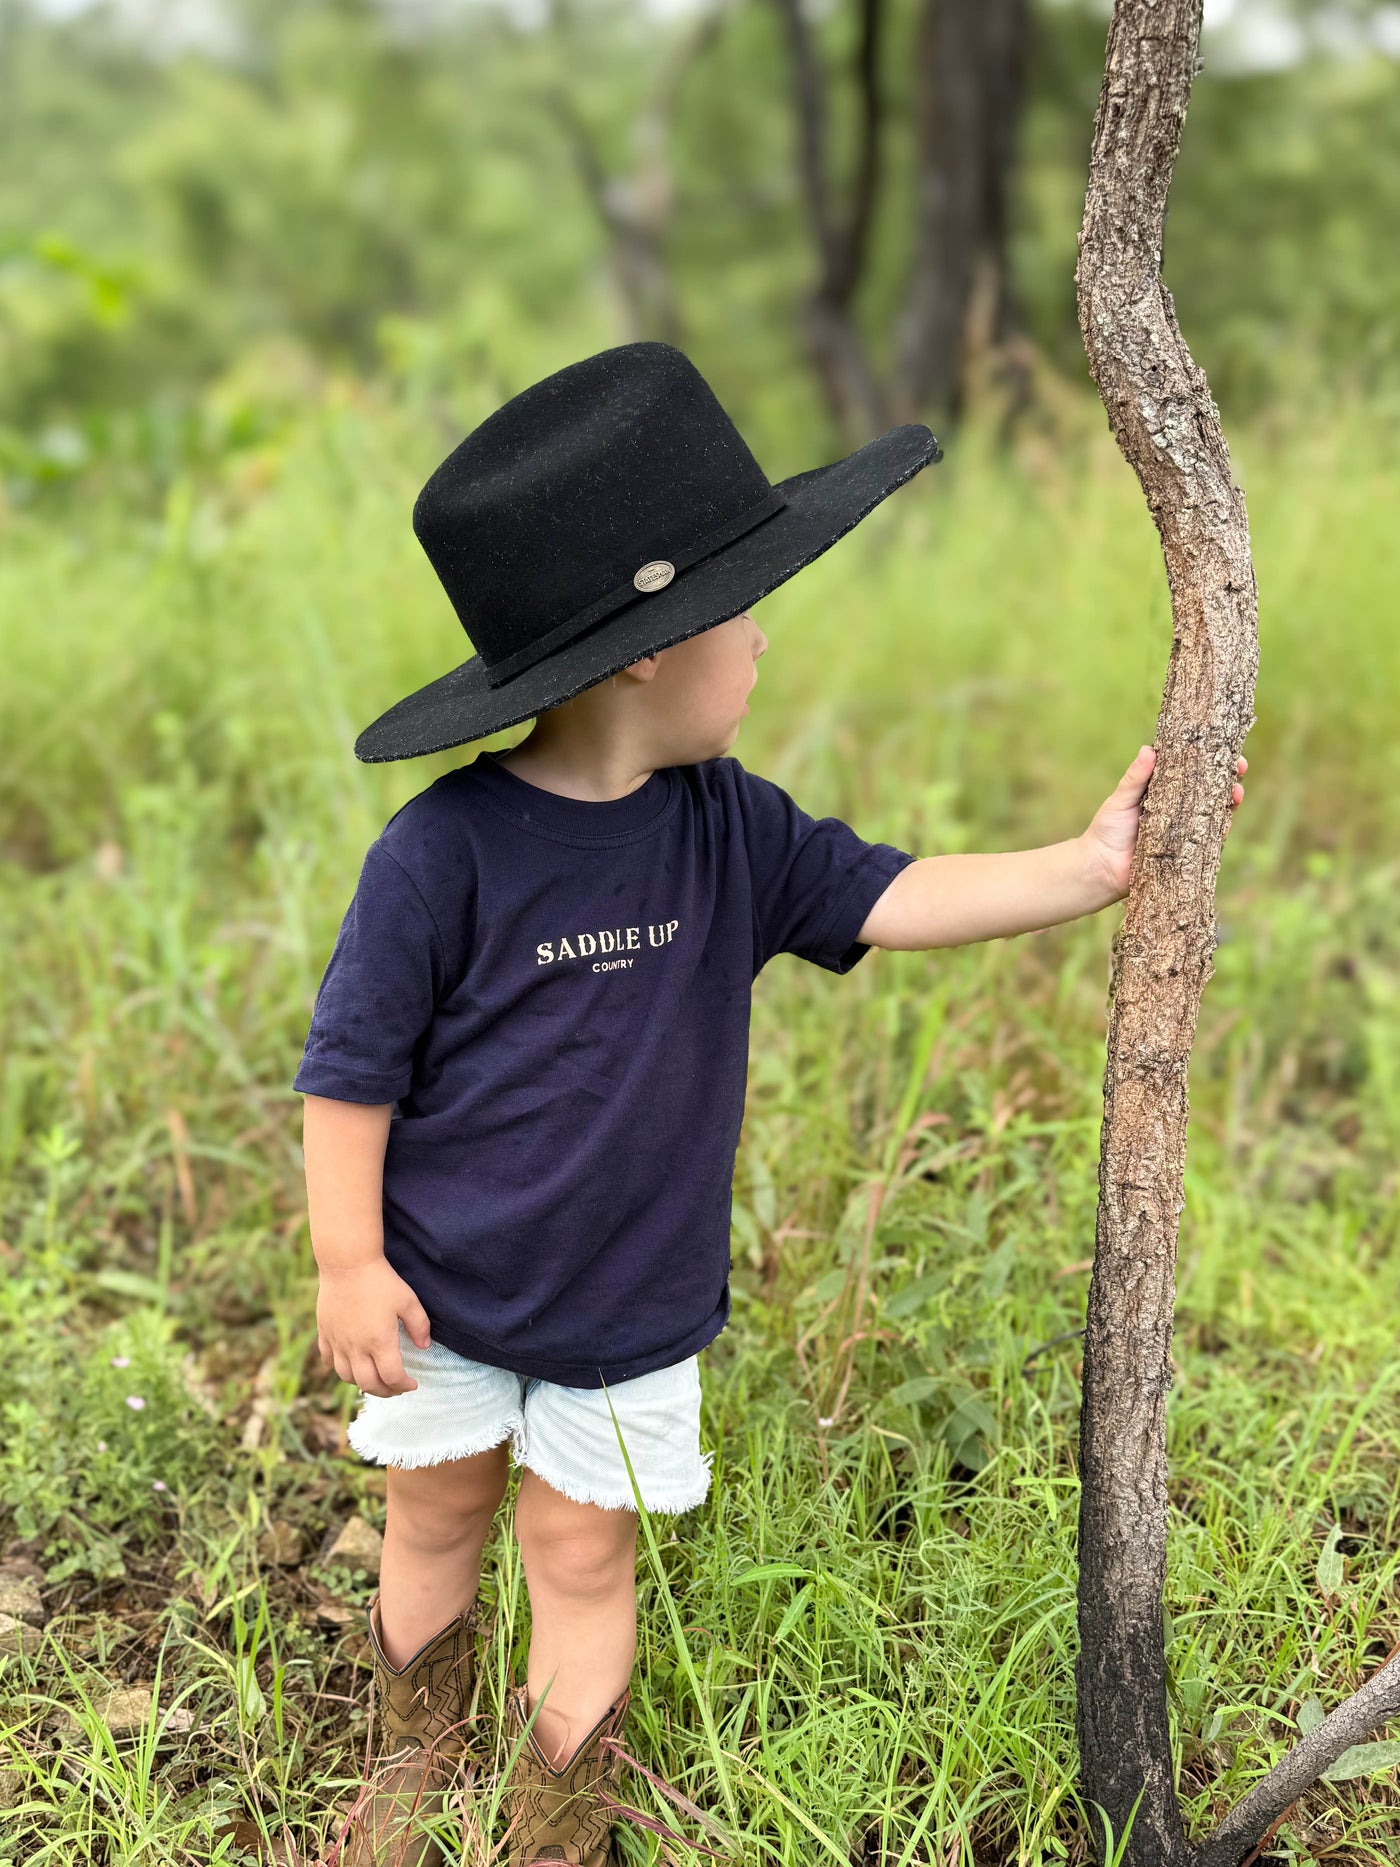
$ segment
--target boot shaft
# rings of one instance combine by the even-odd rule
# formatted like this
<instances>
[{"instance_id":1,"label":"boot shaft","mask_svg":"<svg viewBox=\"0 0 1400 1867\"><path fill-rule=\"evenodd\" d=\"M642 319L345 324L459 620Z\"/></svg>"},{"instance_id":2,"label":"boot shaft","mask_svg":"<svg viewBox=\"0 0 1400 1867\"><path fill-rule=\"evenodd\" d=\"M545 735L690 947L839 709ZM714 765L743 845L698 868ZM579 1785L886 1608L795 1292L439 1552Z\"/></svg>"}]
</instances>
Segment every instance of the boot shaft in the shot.
<instances>
[{"instance_id":1,"label":"boot shaft","mask_svg":"<svg viewBox=\"0 0 1400 1867\"><path fill-rule=\"evenodd\" d=\"M621 1759L608 1741L621 1740L631 1698L627 1688L560 1767L549 1763L532 1730L522 1738L529 1715L527 1688L520 1686L507 1695L507 1729L511 1750L521 1745L508 1777L506 1804L511 1827L504 1867L610 1867L618 1859L612 1848L613 1813L602 1794L615 1797Z\"/></svg>"},{"instance_id":2,"label":"boot shaft","mask_svg":"<svg viewBox=\"0 0 1400 1867\"><path fill-rule=\"evenodd\" d=\"M480 1615L477 1602L432 1638L400 1668L391 1667L380 1641L377 1594L368 1605L367 1620L373 1671L372 1749L364 1788L341 1855L343 1867L444 1867L445 1857L435 1838L423 1832L419 1817L440 1812L469 1746L468 1716L475 1679L475 1637Z\"/></svg>"},{"instance_id":3,"label":"boot shaft","mask_svg":"<svg viewBox=\"0 0 1400 1867\"><path fill-rule=\"evenodd\" d=\"M384 1753L412 1747L432 1748L444 1758L455 1762L466 1746L466 1720L475 1684L476 1635L481 1613L477 1601L429 1640L400 1668L392 1667L384 1653L376 1623L379 1597L376 1593L366 1612L374 1675L375 1722L379 1732L379 1750Z\"/></svg>"}]
</instances>

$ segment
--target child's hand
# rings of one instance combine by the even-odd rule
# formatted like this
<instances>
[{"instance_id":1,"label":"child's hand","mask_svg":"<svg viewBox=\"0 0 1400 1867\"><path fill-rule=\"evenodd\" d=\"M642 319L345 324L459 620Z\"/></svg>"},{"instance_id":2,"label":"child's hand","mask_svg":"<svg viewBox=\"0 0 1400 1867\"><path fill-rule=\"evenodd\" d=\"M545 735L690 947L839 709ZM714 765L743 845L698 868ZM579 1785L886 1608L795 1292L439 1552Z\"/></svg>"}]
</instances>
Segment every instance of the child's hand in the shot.
<instances>
[{"instance_id":1,"label":"child's hand","mask_svg":"<svg viewBox=\"0 0 1400 1867\"><path fill-rule=\"evenodd\" d=\"M1128 891L1129 876L1139 825L1142 799L1155 764L1155 749L1144 746L1094 817L1083 838L1088 853L1112 891L1112 900L1122 899ZM1243 799L1243 786L1237 782L1232 785L1231 808L1237 807ZM1249 767L1246 758L1237 759L1236 771L1241 777Z\"/></svg>"},{"instance_id":2,"label":"child's hand","mask_svg":"<svg viewBox=\"0 0 1400 1867\"><path fill-rule=\"evenodd\" d=\"M317 1307L318 1347L323 1363L334 1370L342 1380L359 1386L365 1393L385 1398L416 1389L417 1383L404 1371L397 1325L402 1320L410 1338L419 1349L430 1346L429 1318L412 1290L381 1255L359 1265L322 1269Z\"/></svg>"}]
</instances>

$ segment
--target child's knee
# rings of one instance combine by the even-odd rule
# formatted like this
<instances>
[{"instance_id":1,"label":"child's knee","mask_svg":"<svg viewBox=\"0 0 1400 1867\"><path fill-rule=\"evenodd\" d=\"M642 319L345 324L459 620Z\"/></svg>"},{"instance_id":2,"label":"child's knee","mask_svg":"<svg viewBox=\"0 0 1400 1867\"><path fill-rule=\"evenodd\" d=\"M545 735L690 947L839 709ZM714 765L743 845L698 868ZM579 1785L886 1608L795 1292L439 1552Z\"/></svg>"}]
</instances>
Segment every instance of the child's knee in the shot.
<instances>
[{"instance_id":1,"label":"child's knee","mask_svg":"<svg viewBox=\"0 0 1400 1867\"><path fill-rule=\"evenodd\" d=\"M466 1459L410 1469L388 1468L387 1487L389 1519L417 1541L449 1545L484 1538L503 1498L509 1478L509 1453L505 1444Z\"/></svg>"},{"instance_id":2,"label":"child's knee","mask_svg":"<svg viewBox=\"0 0 1400 1867\"><path fill-rule=\"evenodd\" d=\"M523 1473L515 1514L515 1531L527 1568L554 1585L576 1592L606 1592L634 1570L639 1520L633 1511L604 1509L566 1498L527 1469Z\"/></svg>"}]
</instances>

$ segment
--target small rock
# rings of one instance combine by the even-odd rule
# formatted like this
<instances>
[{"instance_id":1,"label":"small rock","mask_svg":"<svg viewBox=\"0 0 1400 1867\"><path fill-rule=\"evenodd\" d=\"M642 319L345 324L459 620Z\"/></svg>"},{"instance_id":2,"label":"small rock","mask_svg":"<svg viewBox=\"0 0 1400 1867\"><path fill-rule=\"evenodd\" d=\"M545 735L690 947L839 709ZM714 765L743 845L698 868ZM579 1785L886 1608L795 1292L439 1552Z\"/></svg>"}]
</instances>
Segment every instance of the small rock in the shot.
<instances>
[{"instance_id":1,"label":"small rock","mask_svg":"<svg viewBox=\"0 0 1400 1867\"><path fill-rule=\"evenodd\" d=\"M100 1713L110 1732L115 1736L138 1728L146 1722L152 1706L152 1689L148 1684L118 1688L108 1694L99 1707Z\"/></svg>"},{"instance_id":2,"label":"small rock","mask_svg":"<svg viewBox=\"0 0 1400 1867\"><path fill-rule=\"evenodd\" d=\"M178 1735L186 1734L194 1728L195 1718L193 1711L188 1706L181 1706L171 1709L164 1721L164 1728L167 1733Z\"/></svg>"},{"instance_id":3,"label":"small rock","mask_svg":"<svg viewBox=\"0 0 1400 1867\"><path fill-rule=\"evenodd\" d=\"M373 1577L378 1577L382 1557L383 1541L381 1534L359 1516L348 1519L337 1535L324 1560L328 1566L340 1565L351 1569L363 1571Z\"/></svg>"},{"instance_id":4,"label":"small rock","mask_svg":"<svg viewBox=\"0 0 1400 1867\"><path fill-rule=\"evenodd\" d=\"M19 1800L23 1790L23 1779L19 1770L11 1767L0 1768L0 1808L10 1808Z\"/></svg>"},{"instance_id":5,"label":"small rock","mask_svg":"<svg viewBox=\"0 0 1400 1867\"><path fill-rule=\"evenodd\" d=\"M0 1574L0 1615L23 1621L35 1626L43 1626L45 1613L37 1582L29 1575L20 1576Z\"/></svg>"},{"instance_id":6,"label":"small rock","mask_svg":"<svg viewBox=\"0 0 1400 1867\"><path fill-rule=\"evenodd\" d=\"M39 1564L28 1555L13 1553L0 1562L0 1578L29 1578L42 1588L46 1583L46 1574Z\"/></svg>"},{"instance_id":7,"label":"small rock","mask_svg":"<svg viewBox=\"0 0 1400 1867\"><path fill-rule=\"evenodd\" d=\"M138 1731L146 1721L151 1711L151 1688L147 1686L115 1686L102 1698L93 1700L93 1708L113 1736L119 1736L126 1731ZM68 1736L82 1729L84 1722L71 1705L62 1705L45 1720L45 1728L58 1736Z\"/></svg>"},{"instance_id":8,"label":"small rock","mask_svg":"<svg viewBox=\"0 0 1400 1867\"><path fill-rule=\"evenodd\" d=\"M281 1567L294 1567L301 1561L304 1551L304 1536L298 1527L284 1520L273 1520L259 1540L258 1549L262 1561L270 1566Z\"/></svg>"},{"instance_id":9,"label":"small rock","mask_svg":"<svg viewBox=\"0 0 1400 1867\"><path fill-rule=\"evenodd\" d=\"M37 1651L43 1643L43 1636L40 1630L9 1614L0 1612L0 1656L14 1656L31 1654Z\"/></svg>"},{"instance_id":10,"label":"small rock","mask_svg":"<svg viewBox=\"0 0 1400 1867\"><path fill-rule=\"evenodd\" d=\"M360 1619L359 1611L346 1605L334 1602L320 1603L315 1612L315 1618L323 1625L334 1627L346 1627Z\"/></svg>"}]
</instances>

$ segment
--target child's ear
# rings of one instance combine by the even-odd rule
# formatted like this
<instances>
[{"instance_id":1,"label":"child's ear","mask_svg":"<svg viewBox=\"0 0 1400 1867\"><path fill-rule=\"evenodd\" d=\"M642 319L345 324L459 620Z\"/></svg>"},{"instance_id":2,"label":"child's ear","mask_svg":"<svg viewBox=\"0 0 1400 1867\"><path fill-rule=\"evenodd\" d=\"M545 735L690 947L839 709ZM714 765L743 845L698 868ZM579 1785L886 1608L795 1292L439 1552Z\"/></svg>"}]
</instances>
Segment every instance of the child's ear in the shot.
<instances>
[{"instance_id":1,"label":"child's ear","mask_svg":"<svg viewBox=\"0 0 1400 1867\"><path fill-rule=\"evenodd\" d=\"M621 672L642 681L648 681L654 678L659 664L659 653L646 656L625 668Z\"/></svg>"}]
</instances>

